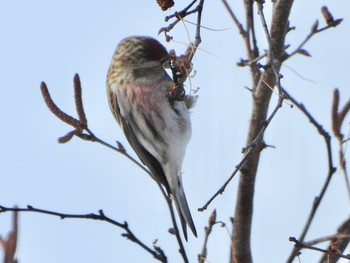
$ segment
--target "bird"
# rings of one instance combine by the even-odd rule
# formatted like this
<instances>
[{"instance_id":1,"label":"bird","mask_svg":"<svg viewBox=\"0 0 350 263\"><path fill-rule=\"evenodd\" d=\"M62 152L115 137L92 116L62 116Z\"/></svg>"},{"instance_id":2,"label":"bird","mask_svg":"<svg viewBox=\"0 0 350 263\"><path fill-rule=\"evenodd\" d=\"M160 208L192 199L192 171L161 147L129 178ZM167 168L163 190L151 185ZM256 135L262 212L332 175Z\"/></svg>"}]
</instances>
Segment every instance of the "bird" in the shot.
<instances>
[{"instance_id":1,"label":"bird","mask_svg":"<svg viewBox=\"0 0 350 263\"><path fill-rule=\"evenodd\" d=\"M182 164L184 159L186 148L191 136L191 123L189 109L185 102L179 99L174 100L169 96L169 92L175 85L174 81L167 73L164 67L165 63L170 61L173 57L159 41L151 37L145 36L132 36L124 39L119 43L112 57L106 80L108 102L112 113L124 133L127 140L142 162L149 170L155 180L165 188L168 194L174 201L180 220L184 236L187 242L187 225L196 238L197 233L186 198L182 181Z\"/></svg>"}]
</instances>

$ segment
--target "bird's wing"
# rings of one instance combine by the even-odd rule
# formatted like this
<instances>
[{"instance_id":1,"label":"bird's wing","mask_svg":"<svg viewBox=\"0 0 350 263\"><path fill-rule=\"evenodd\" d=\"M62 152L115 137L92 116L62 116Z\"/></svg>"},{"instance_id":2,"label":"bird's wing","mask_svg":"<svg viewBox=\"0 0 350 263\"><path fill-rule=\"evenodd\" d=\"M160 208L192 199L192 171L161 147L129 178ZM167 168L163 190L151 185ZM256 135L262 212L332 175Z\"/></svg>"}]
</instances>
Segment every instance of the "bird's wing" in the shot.
<instances>
[{"instance_id":1,"label":"bird's wing","mask_svg":"<svg viewBox=\"0 0 350 263\"><path fill-rule=\"evenodd\" d=\"M170 193L170 188L164 172L162 167L158 160L148 151L141 145L135 134L133 130L137 128L135 125L131 125L127 120L135 120L132 111L128 111L124 115L128 114L130 116L122 116L120 109L120 106L118 102L118 96L114 93L110 87L107 91L109 96L109 104L112 110L113 115L119 124L122 128L125 135L129 143L132 147L144 165L146 165L151 172L154 179L165 187L168 193Z\"/></svg>"},{"instance_id":2,"label":"bird's wing","mask_svg":"<svg viewBox=\"0 0 350 263\"><path fill-rule=\"evenodd\" d=\"M126 118L121 118L123 130L128 141L142 162L142 163L148 167L157 182L161 183L166 189L168 193L170 193L170 189L169 184L166 178L162 167L158 160L143 147L139 142L133 130L126 120Z\"/></svg>"}]
</instances>

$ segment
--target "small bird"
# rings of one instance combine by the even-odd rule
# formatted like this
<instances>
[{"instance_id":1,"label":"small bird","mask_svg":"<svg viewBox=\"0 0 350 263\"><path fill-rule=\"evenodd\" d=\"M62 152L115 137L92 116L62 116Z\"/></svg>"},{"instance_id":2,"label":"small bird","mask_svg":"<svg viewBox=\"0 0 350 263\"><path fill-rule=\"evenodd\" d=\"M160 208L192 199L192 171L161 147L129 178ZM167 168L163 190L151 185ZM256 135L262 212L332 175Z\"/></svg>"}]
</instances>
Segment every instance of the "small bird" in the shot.
<instances>
[{"instance_id":1,"label":"small bird","mask_svg":"<svg viewBox=\"0 0 350 263\"><path fill-rule=\"evenodd\" d=\"M186 198L182 182L182 174L181 170L187 144L191 136L191 125L189 111L184 101L169 99L169 92L175 85L174 81L169 76L164 68L164 63L169 61L173 58L162 44L155 39L143 36L127 37L119 43L112 58L107 77L107 92L110 108L116 120L122 129L128 141L144 165L148 167L154 178L157 182L164 186L167 192L175 202L181 223L185 239L187 240L187 224L197 238L197 233Z\"/></svg>"}]
</instances>

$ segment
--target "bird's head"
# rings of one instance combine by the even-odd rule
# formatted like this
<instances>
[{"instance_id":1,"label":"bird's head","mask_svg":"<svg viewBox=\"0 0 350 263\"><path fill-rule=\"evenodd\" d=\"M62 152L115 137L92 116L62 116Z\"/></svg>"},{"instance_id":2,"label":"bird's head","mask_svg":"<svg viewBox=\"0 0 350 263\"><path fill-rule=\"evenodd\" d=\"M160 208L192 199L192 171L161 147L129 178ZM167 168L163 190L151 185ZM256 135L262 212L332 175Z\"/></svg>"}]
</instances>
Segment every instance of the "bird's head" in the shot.
<instances>
[{"instance_id":1,"label":"bird's head","mask_svg":"<svg viewBox=\"0 0 350 263\"><path fill-rule=\"evenodd\" d=\"M115 57L116 61L124 66L136 67L140 66L141 67L149 65L163 65L167 61L171 59L171 56L163 45L155 39L150 37L137 36L135 37L129 37L121 41L117 48L115 53Z\"/></svg>"}]
</instances>

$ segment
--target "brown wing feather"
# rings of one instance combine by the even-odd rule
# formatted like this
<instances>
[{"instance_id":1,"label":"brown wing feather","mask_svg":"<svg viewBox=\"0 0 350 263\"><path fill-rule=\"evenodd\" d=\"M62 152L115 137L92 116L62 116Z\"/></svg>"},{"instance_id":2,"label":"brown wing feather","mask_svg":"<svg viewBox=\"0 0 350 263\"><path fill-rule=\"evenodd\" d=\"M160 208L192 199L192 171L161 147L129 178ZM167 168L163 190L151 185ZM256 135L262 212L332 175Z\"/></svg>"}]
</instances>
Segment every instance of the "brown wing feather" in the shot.
<instances>
[{"instance_id":1,"label":"brown wing feather","mask_svg":"<svg viewBox=\"0 0 350 263\"><path fill-rule=\"evenodd\" d=\"M158 160L143 147L138 141L131 126L126 120L125 116L122 117L120 111L117 97L109 88L109 102L112 109L113 114L115 118L122 128L125 135L129 143L132 147L144 165L148 167L152 174L155 180L161 184L165 187L168 193L170 193L170 187L163 170ZM128 119L133 119L131 115ZM128 113L131 114L133 113Z\"/></svg>"}]
</instances>

